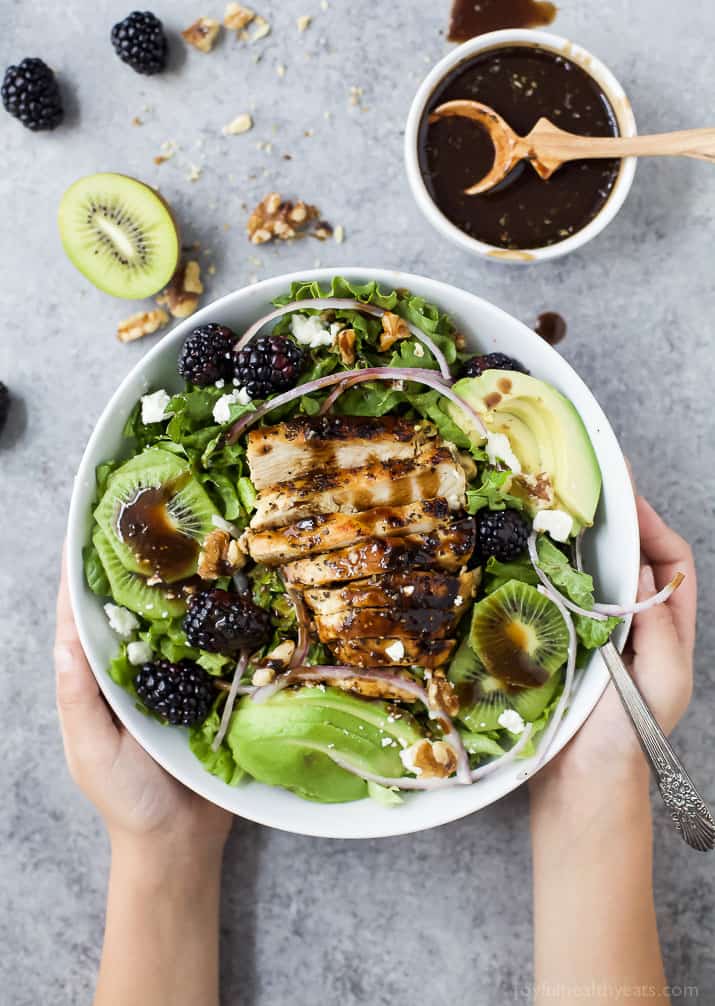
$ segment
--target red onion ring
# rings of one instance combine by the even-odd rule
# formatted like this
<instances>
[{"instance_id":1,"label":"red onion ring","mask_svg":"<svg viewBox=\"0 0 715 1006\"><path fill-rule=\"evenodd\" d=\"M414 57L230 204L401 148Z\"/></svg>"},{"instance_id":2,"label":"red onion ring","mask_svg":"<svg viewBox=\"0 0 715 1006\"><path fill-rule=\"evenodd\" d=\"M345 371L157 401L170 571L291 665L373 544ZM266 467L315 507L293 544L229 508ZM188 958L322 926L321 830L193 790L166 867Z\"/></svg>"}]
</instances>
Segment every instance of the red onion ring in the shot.
<instances>
[{"instance_id":1,"label":"red onion ring","mask_svg":"<svg viewBox=\"0 0 715 1006\"><path fill-rule=\"evenodd\" d=\"M248 659L248 651L242 651L234 673L234 677L223 709L219 728L215 736L211 745L211 751L217 752L227 732L236 699L240 689L240 682L247 665Z\"/></svg>"},{"instance_id":2,"label":"red onion ring","mask_svg":"<svg viewBox=\"0 0 715 1006\"><path fill-rule=\"evenodd\" d=\"M226 435L226 442L230 444L235 443L245 430L271 411L307 394L354 378L353 384L373 380L404 380L425 385L432 388L461 408L477 426L481 433L486 437L486 431L479 415L468 403L454 392L434 371L418 368L401 368L379 367L331 374L311 381L283 393L265 402L258 408L241 416L229 429Z\"/></svg>"},{"instance_id":3,"label":"red onion ring","mask_svg":"<svg viewBox=\"0 0 715 1006\"><path fill-rule=\"evenodd\" d=\"M286 592L294 606L298 628L298 638L296 646L289 662L289 669L303 665L310 645L310 622L305 602L299 593L286 585Z\"/></svg>"},{"instance_id":4,"label":"red onion ring","mask_svg":"<svg viewBox=\"0 0 715 1006\"><path fill-rule=\"evenodd\" d=\"M236 351L244 347L268 323L288 313L304 309L325 310L355 310L381 318L388 310L375 305L351 299L335 298L317 298L292 302L277 308L255 322L246 330L235 346ZM452 378L446 358L432 338L415 325L402 318L412 335L429 349L433 356L445 381L451 383Z\"/></svg>"},{"instance_id":5,"label":"red onion ring","mask_svg":"<svg viewBox=\"0 0 715 1006\"><path fill-rule=\"evenodd\" d=\"M531 736L533 729L533 723L527 723L518 739L512 747L503 755L496 759L476 768L471 771L471 781L474 782L483 777L490 774L498 768L507 763L515 759L524 747Z\"/></svg>"},{"instance_id":6,"label":"red onion ring","mask_svg":"<svg viewBox=\"0 0 715 1006\"><path fill-rule=\"evenodd\" d=\"M683 581L685 577L683 573L678 572L666 586L646 600L626 606L604 603L596 603L593 608L605 617L611 616L622 617L645 611L659 604L666 602Z\"/></svg>"},{"instance_id":7,"label":"red onion ring","mask_svg":"<svg viewBox=\"0 0 715 1006\"><path fill-rule=\"evenodd\" d=\"M584 608L574 603L557 589L539 566L539 559L536 541L536 532L532 531L528 540L528 549L530 560L539 579L545 590L546 595L556 603L560 602L562 606L575 613L599 621L605 621L608 616L596 610Z\"/></svg>"}]
</instances>

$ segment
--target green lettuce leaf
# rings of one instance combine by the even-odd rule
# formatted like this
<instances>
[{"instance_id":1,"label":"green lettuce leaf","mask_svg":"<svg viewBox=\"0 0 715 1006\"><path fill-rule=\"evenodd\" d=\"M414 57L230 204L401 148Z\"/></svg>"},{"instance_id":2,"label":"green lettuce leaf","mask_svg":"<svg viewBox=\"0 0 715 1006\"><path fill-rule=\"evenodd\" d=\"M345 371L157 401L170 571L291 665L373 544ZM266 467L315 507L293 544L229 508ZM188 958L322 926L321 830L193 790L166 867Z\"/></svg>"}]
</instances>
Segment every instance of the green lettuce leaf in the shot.
<instances>
[{"instance_id":1,"label":"green lettuce leaf","mask_svg":"<svg viewBox=\"0 0 715 1006\"><path fill-rule=\"evenodd\" d=\"M189 734L189 745L191 750L207 771L216 776L229 785L234 787L244 777L245 773L237 764L230 749L224 741L215 753L211 746L220 725L220 718L218 707L223 698L219 696L205 721L201 724L190 729Z\"/></svg>"},{"instance_id":2,"label":"green lettuce leaf","mask_svg":"<svg viewBox=\"0 0 715 1006\"><path fill-rule=\"evenodd\" d=\"M83 548L83 562L85 577L90 590L97 595L106 597L110 596L110 585L101 561L94 545L91 542Z\"/></svg>"},{"instance_id":3,"label":"green lettuce leaf","mask_svg":"<svg viewBox=\"0 0 715 1006\"><path fill-rule=\"evenodd\" d=\"M368 796L377 803L388 807L397 806L403 804L404 799L396 789L386 787L371 781L367 781L367 788Z\"/></svg>"},{"instance_id":4,"label":"green lettuce leaf","mask_svg":"<svg viewBox=\"0 0 715 1006\"><path fill-rule=\"evenodd\" d=\"M539 579L531 563L528 558L519 559L506 563L500 562L493 556L488 559L484 569L483 587L485 594L490 594L511 580L518 580L533 586L538 585Z\"/></svg>"},{"instance_id":5,"label":"green lettuce leaf","mask_svg":"<svg viewBox=\"0 0 715 1006\"><path fill-rule=\"evenodd\" d=\"M519 510L525 510L524 500L510 494L504 487L513 473L509 471L501 471L485 466L481 473L482 477L481 485L472 486L467 489L467 513L474 514L486 507L492 510L501 510L508 507Z\"/></svg>"}]
</instances>

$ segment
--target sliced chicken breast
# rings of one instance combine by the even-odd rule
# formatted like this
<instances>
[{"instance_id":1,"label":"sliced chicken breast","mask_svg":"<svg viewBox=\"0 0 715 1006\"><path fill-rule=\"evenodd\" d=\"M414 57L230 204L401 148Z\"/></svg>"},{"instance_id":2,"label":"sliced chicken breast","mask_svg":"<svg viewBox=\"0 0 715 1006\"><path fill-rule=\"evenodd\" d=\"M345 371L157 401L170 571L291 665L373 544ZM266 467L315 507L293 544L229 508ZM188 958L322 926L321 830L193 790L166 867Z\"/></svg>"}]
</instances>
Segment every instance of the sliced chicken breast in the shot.
<instances>
[{"instance_id":1,"label":"sliced chicken breast","mask_svg":"<svg viewBox=\"0 0 715 1006\"><path fill-rule=\"evenodd\" d=\"M330 643L335 640L347 640L381 636L441 639L453 634L461 613L459 609L419 609L415 608L399 611L382 608L359 608L330 615L315 615L314 620L321 642Z\"/></svg>"},{"instance_id":2,"label":"sliced chicken breast","mask_svg":"<svg viewBox=\"0 0 715 1006\"><path fill-rule=\"evenodd\" d=\"M457 571L469 561L475 544L475 529L473 520L469 518L453 522L448 528L427 534L409 535L403 537L369 538L358 544L310 558L297 560L284 566L283 571L287 583L298 586L315 587L335 581L347 581L360 579L381 573L396 571L401 572L415 568L438 568L452 572Z\"/></svg>"},{"instance_id":3,"label":"sliced chicken breast","mask_svg":"<svg viewBox=\"0 0 715 1006\"><path fill-rule=\"evenodd\" d=\"M442 609L455 608L465 610L475 594L480 578L480 569L474 569L453 577L445 573L415 570L407 573L392 573L380 575L331 587L318 587L305 589L303 596L307 604L316 615L328 616L347 610L358 608L374 608L387 607L393 609L427 608Z\"/></svg>"},{"instance_id":4,"label":"sliced chicken breast","mask_svg":"<svg viewBox=\"0 0 715 1006\"><path fill-rule=\"evenodd\" d=\"M453 639L420 639L389 637L338 641L331 645L337 659L342 663L351 666L420 666L426 668L435 668L447 663L457 642Z\"/></svg>"},{"instance_id":5,"label":"sliced chicken breast","mask_svg":"<svg viewBox=\"0 0 715 1006\"><path fill-rule=\"evenodd\" d=\"M444 496L397 507L377 507L354 514L335 513L306 517L286 527L246 533L244 541L253 560L270 566L280 564L319 552L325 552L352 545L367 537L402 536L407 534L431 532L451 524L449 506Z\"/></svg>"},{"instance_id":6,"label":"sliced chicken breast","mask_svg":"<svg viewBox=\"0 0 715 1006\"><path fill-rule=\"evenodd\" d=\"M257 490L291 479L318 469L332 467L352 469L366 464L393 459L406 459L414 457L429 434L435 432L429 424L390 417L354 417L329 415L322 417L299 417L273 426L251 430L248 434L247 456L252 481Z\"/></svg>"},{"instance_id":7,"label":"sliced chicken breast","mask_svg":"<svg viewBox=\"0 0 715 1006\"><path fill-rule=\"evenodd\" d=\"M253 531L279 527L309 517L337 512L354 513L380 506L401 506L414 501L445 497L451 509L460 509L465 503L465 476L461 465L456 461L450 448L426 445L414 458L388 460L350 469L333 468L312 471L308 474L272 485L258 494L257 507L250 524Z\"/></svg>"}]
</instances>

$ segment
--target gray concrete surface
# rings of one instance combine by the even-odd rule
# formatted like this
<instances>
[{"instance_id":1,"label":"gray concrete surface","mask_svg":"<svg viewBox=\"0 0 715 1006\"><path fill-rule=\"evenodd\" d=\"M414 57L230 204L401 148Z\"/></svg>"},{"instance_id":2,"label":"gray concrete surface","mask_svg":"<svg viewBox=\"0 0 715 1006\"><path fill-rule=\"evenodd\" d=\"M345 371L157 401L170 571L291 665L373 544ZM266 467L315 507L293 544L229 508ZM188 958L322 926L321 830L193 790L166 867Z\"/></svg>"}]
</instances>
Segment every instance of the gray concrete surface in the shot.
<instances>
[{"instance_id":1,"label":"gray concrete surface","mask_svg":"<svg viewBox=\"0 0 715 1006\"><path fill-rule=\"evenodd\" d=\"M257 8L272 21L272 36L248 49L225 40L211 56L186 51L174 36L172 71L156 79L138 77L114 58L108 30L131 6L119 0L7 1L0 12L0 63L40 54L59 71L69 111L67 124L53 135L33 135L1 114L0 375L17 397L0 452L0 666L0 1000L10 1006L88 1003L100 949L108 852L100 821L75 790L64 767L54 708L50 652L57 567L72 476L96 417L119 380L154 340L122 347L112 333L128 308L90 287L62 256L54 220L62 190L78 176L104 169L128 172L161 187L185 224L187 240L199 240L217 271L207 278L206 301L260 277L322 262L396 266L466 286L530 322L545 308L562 311L570 326L562 351L591 385L620 434L643 489L695 546L703 588L695 701L674 739L711 802L715 802L712 749L715 630L710 593L713 581L713 255L715 172L710 164L643 162L627 205L611 228L584 251L553 265L518 272L474 261L436 236L418 214L405 187L400 136L412 94L424 73L446 50L447 0L429 4L398 0L391 4L263 0ZM520 792L475 817L418 836L359 844L297 838L237 821L227 857L222 925L224 1001L267 1006L288 1003L485 1004L521 1001L531 974L530 861L526 793ZM674 5L670 0L605 0L598 4L565 3L554 28L599 53L626 85L642 132L704 124L712 119L715 15L707 0ZM656 805L656 885L660 925L670 981L699 988L699 1002L715 1003L713 860L686 850ZM346 227L345 244L305 242L256 250L244 238L245 210L272 188L317 202L327 218ZM223 1L157 0L152 5L174 34L200 14L222 14ZM256 127L246 136L223 138L221 125L251 109ZM151 158L172 138L182 149L159 168ZM296 16L314 15L309 31L298 34ZM359 107L350 104L352 86L364 88ZM203 167L197 183L186 180L192 163Z\"/></svg>"}]
</instances>

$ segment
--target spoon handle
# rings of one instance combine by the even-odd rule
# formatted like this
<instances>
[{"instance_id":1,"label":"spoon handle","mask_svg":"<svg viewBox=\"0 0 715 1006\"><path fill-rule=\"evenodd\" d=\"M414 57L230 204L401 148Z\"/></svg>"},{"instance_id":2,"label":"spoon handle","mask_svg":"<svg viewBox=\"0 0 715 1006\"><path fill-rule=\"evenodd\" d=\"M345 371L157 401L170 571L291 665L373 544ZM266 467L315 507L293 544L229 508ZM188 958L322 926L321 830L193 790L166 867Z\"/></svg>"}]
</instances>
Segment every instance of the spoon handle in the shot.
<instances>
[{"instance_id":1,"label":"spoon handle","mask_svg":"<svg viewBox=\"0 0 715 1006\"><path fill-rule=\"evenodd\" d=\"M537 156L560 161L589 158L602 158L636 156L683 156L707 160L715 162L715 128L700 128L673 132L629 137L587 137L564 132L560 130L532 132L528 138L535 142Z\"/></svg>"},{"instance_id":2,"label":"spoon handle","mask_svg":"<svg viewBox=\"0 0 715 1006\"><path fill-rule=\"evenodd\" d=\"M670 813L676 829L687 844L698 851L709 851L715 848L715 819L660 727L629 673L614 645L609 641L600 649L612 679L635 729L641 745L656 779L661 796Z\"/></svg>"}]
</instances>

